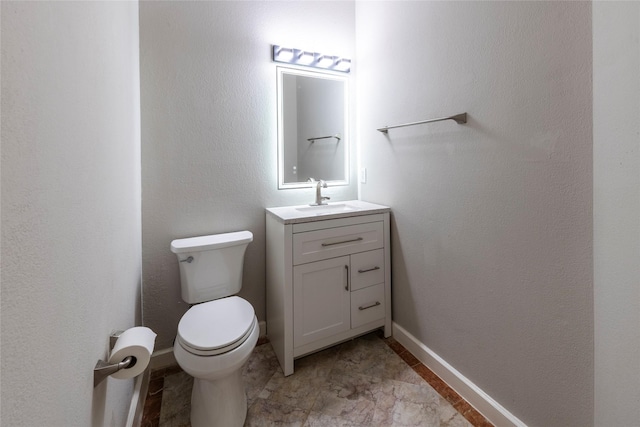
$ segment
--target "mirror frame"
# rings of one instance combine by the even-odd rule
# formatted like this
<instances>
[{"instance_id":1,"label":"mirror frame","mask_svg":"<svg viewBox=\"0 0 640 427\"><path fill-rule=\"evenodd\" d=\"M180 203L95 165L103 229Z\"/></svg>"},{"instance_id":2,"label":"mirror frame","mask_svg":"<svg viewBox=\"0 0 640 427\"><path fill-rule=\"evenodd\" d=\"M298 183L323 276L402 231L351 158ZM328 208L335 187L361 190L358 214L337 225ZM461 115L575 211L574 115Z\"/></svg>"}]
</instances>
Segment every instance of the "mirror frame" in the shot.
<instances>
[{"instance_id":1,"label":"mirror frame","mask_svg":"<svg viewBox=\"0 0 640 427\"><path fill-rule=\"evenodd\" d=\"M330 72L311 71L299 68L277 66L277 127L278 189L308 188L314 184L305 181L299 182L284 182L284 137L283 80L285 74L318 78L342 82L344 85L344 131L339 144L342 144L344 151L344 180L325 180L328 186L348 186L350 182L350 138L351 138L349 122L349 80L347 75ZM324 179L321 177L313 177L317 179Z\"/></svg>"}]
</instances>

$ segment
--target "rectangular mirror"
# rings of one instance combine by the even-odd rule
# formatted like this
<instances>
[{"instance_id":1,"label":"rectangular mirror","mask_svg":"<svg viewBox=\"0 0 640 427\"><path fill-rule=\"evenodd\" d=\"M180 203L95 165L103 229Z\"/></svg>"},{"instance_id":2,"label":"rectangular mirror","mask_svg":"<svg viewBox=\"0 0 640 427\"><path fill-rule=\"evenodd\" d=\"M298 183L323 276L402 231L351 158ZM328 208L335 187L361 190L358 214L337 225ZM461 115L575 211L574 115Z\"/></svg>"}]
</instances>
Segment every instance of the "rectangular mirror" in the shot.
<instances>
[{"instance_id":1,"label":"rectangular mirror","mask_svg":"<svg viewBox=\"0 0 640 427\"><path fill-rule=\"evenodd\" d=\"M308 179L323 180L330 186L349 184L348 89L347 77L330 73L318 72L282 67L277 67L278 119L278 189L309 187Z\"/></svg>"}]
</instances>

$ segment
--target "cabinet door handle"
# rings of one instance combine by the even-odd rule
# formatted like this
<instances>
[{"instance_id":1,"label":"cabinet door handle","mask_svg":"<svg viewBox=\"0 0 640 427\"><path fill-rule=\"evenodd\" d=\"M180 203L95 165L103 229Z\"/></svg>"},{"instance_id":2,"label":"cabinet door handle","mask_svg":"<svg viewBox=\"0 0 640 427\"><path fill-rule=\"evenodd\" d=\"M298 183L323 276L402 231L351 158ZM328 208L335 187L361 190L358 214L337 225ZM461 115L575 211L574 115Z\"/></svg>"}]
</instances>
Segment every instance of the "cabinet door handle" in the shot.
<instances>
[{"instance_id":1,"label":"cabinet door handle","mask_svg":"<svg viewBox=\"0 0 640 427\"><path fill-rule=\"evenodd\" d=\"M378 270L381 268L379 266L375 266L375 267L367 269L360 269L359 268L358 273L362 273Z\"/></svg>"},{"instance_id":2,"label":"cabinet door handle","mask_svg":"<svg viewBox=\"0 0 640 427\"><path fill-rule=\"evenodd\" d=\"M322 243L321 246L326 247L326 246L330 246L340 244L352 242L361 241L363 240L363 237L359 237L353 239L335 242L329 243Z\"/></svg>"},{"instance_id":3,"label":"cabinet door handle","mask_svg":"<svg viewBox=\"0 0 640 427\"><path fill-rule=\"evenodd\" d=\"M350 277L349 270L349 266L347 265L345 265L346 274L347 278L345 288L346 291L349 291L350 285L350 280L349 275Z\"/></svg>"},{"instance_id":4,"label":"cabinet door handle","mask_svg":"<svg viewBox=\"0 0 640 427\"><path fill-rule=\"evenodd\" d=\"M360 310L360 311L375 307L380 305L381 303L378 301L376 301L376 302L366 306L361 306L357 308Z\"/></svg>"}]
</instances>

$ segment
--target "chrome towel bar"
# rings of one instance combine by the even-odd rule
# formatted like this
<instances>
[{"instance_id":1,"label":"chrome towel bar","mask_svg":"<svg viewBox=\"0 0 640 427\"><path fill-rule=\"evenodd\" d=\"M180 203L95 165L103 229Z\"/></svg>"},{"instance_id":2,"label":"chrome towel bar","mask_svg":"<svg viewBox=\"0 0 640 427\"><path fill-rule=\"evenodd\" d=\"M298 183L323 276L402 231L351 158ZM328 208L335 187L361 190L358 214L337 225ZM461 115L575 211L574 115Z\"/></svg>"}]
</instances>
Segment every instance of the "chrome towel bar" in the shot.
<instances>
[{"instance_id":1,"label":"chrome towel bar","mask_svg":"<svg viewBox=\"0 0 640 427\"><path fill-rule=\"evenodd\" d=\"M340 142L341 138L338 133L337 135L333 135L318 137L308 138L307 140L312 143L316 142L315 141L315 140L332 138L336 138L337 142Z\"/></svg>"},{"instance_id":2,"label":"chrome towel bar","mask_svg":"<svg viewBox=\"0 0 640 427\"><path fill-rule=\"evenodd\" d=\"M421 121L408 123L397 125L390 126L386 126L382 128L378 128L377 130L383 133L387 134L389 129L391 129L410 126L441 121L450 120L454 120L458 124L462 124L467 123L467 112L447 117L432 119Z\"/></svg>"}]
</instances>

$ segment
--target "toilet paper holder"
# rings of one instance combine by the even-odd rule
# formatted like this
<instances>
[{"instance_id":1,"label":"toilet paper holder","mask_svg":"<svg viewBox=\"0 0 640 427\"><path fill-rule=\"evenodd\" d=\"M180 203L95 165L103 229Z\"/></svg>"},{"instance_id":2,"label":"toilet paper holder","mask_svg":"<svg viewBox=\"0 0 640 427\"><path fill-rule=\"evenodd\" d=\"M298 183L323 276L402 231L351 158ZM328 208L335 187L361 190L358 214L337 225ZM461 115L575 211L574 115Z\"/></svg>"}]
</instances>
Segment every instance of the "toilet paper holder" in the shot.
<instances>
[{"instance_id":1,"label":"toilet paper holder","mask_svg":"<svg viewBox=\"0 0 640 427\"><path fill-rule=\"evenodd\" d=\"M94 388L109 376L123 369L133 368L138 360L133 356L128 356L120 362L113 365L102 360L98 360L94 369ZM125 331L116 331L110 335L110 352L113 348L118 338Z\"/></svg>"}]
</instances>

